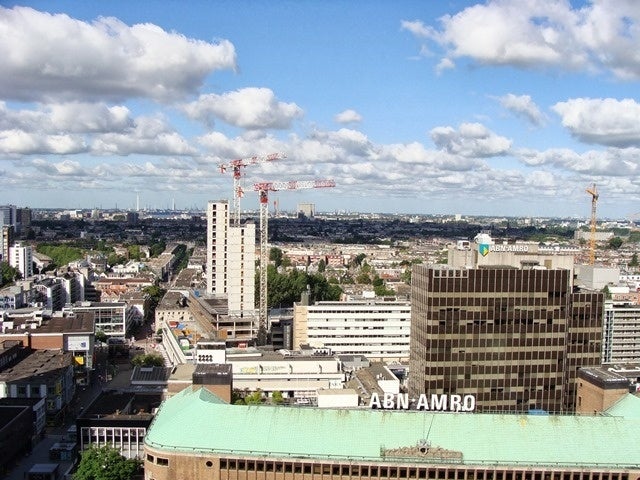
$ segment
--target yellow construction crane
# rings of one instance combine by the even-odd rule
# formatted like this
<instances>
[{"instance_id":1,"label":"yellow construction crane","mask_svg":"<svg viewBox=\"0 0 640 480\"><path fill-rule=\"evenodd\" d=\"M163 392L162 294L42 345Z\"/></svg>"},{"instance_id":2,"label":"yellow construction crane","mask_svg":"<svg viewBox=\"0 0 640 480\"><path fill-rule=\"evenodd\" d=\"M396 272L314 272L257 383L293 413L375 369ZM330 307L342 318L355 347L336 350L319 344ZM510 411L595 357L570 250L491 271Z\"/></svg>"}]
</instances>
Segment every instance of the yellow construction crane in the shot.
<instances>
[{"instance_id":1,"label":"yellow construction crane","mask_svg":"<svg viewBox=\"0 0 640 480\"><path fill-rule=\"evenodd\" d=\"M596 222L597 218L596 214L597 210L597 203L599 196L597 192L595 182L591 187L586 189L586 192L591 195L592 199L591 217L590 228L589 251L589 265L594 265L595 261L595 253L596 231Z\"/></svg>"}]
</instances>

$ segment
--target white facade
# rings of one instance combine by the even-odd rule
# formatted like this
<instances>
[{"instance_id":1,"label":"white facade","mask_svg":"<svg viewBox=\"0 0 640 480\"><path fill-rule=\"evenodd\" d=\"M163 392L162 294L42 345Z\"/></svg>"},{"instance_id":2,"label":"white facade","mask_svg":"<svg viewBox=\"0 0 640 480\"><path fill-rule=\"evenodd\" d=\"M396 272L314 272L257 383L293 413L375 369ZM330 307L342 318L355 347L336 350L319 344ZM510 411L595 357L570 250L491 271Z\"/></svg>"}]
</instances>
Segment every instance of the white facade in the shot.
<instances>
[{"instance_id":1,"label":"white facade","mask_svg":"<svg viewBox=\"0 0 640 480\"><path fill-rule=\"evenodd\" d=\"M640 306L625 302L618 302L606 301L605 308L603 326L602 347L602 363L621 363L640 362Z\"/></svg>"},{"instance_id":2,"label":"white facade","mask_svg":"<svg viewBox=\"0 0 640 480\"><path fill-rule=\"evenodd\" d=\"M404 301L387 302L383 301L360 301L356 302L321 302L308 306L295 304L294 309L294 348L299 348L303 344L308 344L313 347L329 348L335 355L363 355L373 360L390 361L407 361L409 357L411 307L410 302Z\"/></svg>"},{"instance_id":3,"label":"white facade","mask_svg":"<svg viewBox=\"0 0 640 480\"><path fill-rule=\"evenodd\" d=\"M25 279L33 276L33 269L32 246L23 246L19 243L16 243L13 247L9 247L9 264L13 267L20 271L20 272Z\"/></svg>"},{"instance_id":4,"label":"white facade","mask_svg":"<svg viewBox=\"0 0 640 480\"><path fill-rule=\"evenodd\" d=\"M319 390L326 389L343 388L344 375L342 371L340 362L336 357L324 355L312 356L299 355L295 352L278 353L278 352L253 355L235 355L228 350L226 363L232 365L233 389L255 391L260 390L268 394L275 391L279 391L289 398L298 397L310 397L315 398Z\"/></svg>"},{"instance_id":5,"label":"white facade","mask_svg":"<svg viewBox=\"0 0 640 480\"><path fill-rule=\"evenodd\" d=\"M229 206L227 201L208 202L207 211L207 254L206 275L207 293L215 295L227 295L229 314L243 316L245 312L249 314L255 312L255 288L254 284L256 255L255 248L255 223L246 223L240 226L229 226Z\"/></svg>"},{"instance_id":6,"label":"white facade","mask_svg":"<svg viewBox=\"0 0 640 480\"><path fill-rule=\"evenodd\" d=\"M229 209L228 202L224 201L219 201L215 202L209 201L207 207L207 252L206 275L206 293L221 295L226 293L226 247L227 231L229 227Z\"/></svg>"}]
</instances>

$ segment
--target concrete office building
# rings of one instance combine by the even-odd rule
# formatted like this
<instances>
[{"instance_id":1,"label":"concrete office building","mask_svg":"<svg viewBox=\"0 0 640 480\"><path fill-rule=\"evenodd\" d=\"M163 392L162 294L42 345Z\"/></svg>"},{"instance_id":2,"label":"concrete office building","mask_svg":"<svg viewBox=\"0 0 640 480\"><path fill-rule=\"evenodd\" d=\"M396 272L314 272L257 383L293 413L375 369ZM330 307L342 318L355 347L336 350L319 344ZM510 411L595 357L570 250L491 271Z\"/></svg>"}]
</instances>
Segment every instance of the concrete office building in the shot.
<instances>
[{"instance_id":1,"label":"concrete office building","mask_svg":"<svg viewBox=\"0 0 640 480\"><path fill-rule=\"evenodd\" d=\"M255 224L247 222L239 226L230 225L229 214L229 206L227 201L210 201L207 206L207 238L206 293L218 296L227 295L229 314L242 316L255 313L255 250L256 246L255 237Z\"/></svg>"},{"instance_id":2,"label":"concrete office building","mask_svg":"<svg viewBox=\"0 0 640 480\"><path fill-rule=\"evenodd\" d=\"M304 343L319 348L329 348L335 355L363 355L373 360L390 361L406 361L409 357L409 343L411 312L411 303L406 301L393 301L372 300L366 301L332 302L319 302L313 305L294 304L294 348L300 348Z\"/></svg>"},{"instance_id":3,"label":"concrete office building","mask_svg":"<svg viewBox=\"0 0 640 480\"><path fill-rule=\"evenodd\" d=\"M478 411L500 411L525 412L534 408L557 413L574 411L575 399L575 383L578 367L599 366L602 330L603 295L599 293L572 293L569 269L527 269L490 267L473 269L435 268L417 264L413 269L409 390L411 395L430 394L475 395Z\"/></svg>"},{"instance_id":4,"label":"concrete office building","mask_svg":"<svg viewBox=\"0 0 640 480\"><path fill-rule=\"evenodd\" d=\"M602 362L606 364L617 363L640 362L640 305L636 305L629 302L622 302L606 301L604 311Z\"/></svg>"},{"instance_id":5,"label":"concrete office building","mask_svg":"<svg viewBox=\"0 0 640 480\"><path fill-rule=\"evenodd\" d=\"M145 437L144 480L174 480L187 478L226 480L386 480L390 479L449 480L638 480L640 476L640 443L638 439L640 399L632 395L623 398L614 415L584 417L580 416L487 414L462 414L449 412L324 409L285 406L229 405L207 390L187 388L163 403Z\"/></svg>"}]
</instances>

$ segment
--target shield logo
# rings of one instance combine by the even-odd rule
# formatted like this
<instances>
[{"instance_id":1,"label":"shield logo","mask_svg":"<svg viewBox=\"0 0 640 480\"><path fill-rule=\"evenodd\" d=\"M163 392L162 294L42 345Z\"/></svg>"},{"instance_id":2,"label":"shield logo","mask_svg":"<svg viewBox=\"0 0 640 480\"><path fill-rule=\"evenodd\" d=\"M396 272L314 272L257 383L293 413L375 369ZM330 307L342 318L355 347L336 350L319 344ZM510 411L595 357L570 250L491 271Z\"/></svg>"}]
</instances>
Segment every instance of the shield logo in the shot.
<instances>
[{"instance_id":1,"label":"shield logo","mask_svg":"<svg viewBox=\"0 0 640 480\"><path fill-rule=\"evenodd\" d=\"M489 244L479 244L478 249L479 253L484 257L485 256L489 253Z\"/></svg>"}]
</instances>

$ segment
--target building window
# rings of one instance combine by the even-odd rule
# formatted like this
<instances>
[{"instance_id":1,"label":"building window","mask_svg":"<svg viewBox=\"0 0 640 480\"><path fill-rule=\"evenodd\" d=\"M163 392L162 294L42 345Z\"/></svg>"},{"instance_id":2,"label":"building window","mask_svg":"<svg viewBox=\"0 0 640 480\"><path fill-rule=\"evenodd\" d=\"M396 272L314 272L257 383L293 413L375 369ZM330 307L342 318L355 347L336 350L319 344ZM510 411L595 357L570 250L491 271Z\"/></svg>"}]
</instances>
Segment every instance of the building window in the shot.
<instances>
[{"instance_id":1,"label":"building window","mask_svg":"<svg viewBox=\"0 0 640 480\"><path fill-rule=\"evenodd\" d=\"M168 466L169 464L169 460L166 458L157 457L156 460L156 464L162 466Z\"/></svg>"}]
</instances>

